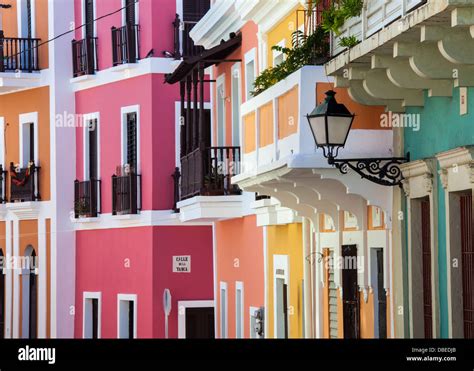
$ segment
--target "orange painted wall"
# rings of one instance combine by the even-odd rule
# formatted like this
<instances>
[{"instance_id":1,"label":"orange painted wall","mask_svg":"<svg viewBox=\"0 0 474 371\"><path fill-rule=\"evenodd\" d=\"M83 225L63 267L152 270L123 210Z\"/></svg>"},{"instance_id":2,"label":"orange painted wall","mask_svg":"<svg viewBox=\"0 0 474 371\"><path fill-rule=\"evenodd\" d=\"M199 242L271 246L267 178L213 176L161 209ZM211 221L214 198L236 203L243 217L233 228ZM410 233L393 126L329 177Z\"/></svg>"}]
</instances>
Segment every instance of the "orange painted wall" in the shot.
<instances>
[{"instance_id":1,"label":"orange painted wall","mask_svg":"<svg viewBox=\"0 0 474 371\"><path fill-rule=\"evenodd\" d=\"M325 98L325 92L329 90L333 90L337 93L336 100L340 103L344 103L351 113L355 113L356 116L352 128L354 129L391 130L391 128L385 128L380 126L380 121L381 115L385 112L383 107L375 106L367 106L356 103L349 97L348 90L344 88L334 88L333 84L329 83L318 83L316 88L317 104L321 103Z\"/></svg>"},{"instance_id":2,"label":"orange painted wall","mask_svg":"<svg viewBox=\"0 0 474 371\"><path fill-rule=\"evenodd\" d=\"M274 141L274 132L273 127L274 129L273 118L273 103L271 102L266 104L259 108L260 122L259 147L262 148L273 143Z\"/></svg>"},{"instance_id":3,"label":"orange painted wall","mask_svg":"<svg viewBox=\"0 0 474 371\"><path fill-rule=\"evenodd\" d=\"M18 37L18 13L17 0L3 0L1 4L9 4L13 6L9 9L0 9L0 16L3 22L3 28L5 37ZM48 0L31 0L35 2L34 6L35 10L35 23L36 27L34 37L41 39L42 42L48 40ZM49 50L47 44L39 48L39 60L40 68L44 69L48 68L48 58Z\"/></svg>"},{"instance_id":4,"label":"orange painted wall","mask_svg":"<svg viewBox=\"0 0 474 371\"><path fill-rule=\"evenodd\" d=\"M374 300L373 293L368 293L368 299L367 303L365 302L362 291L359 296L360 308L360 337L364 339L374 338Z\"/></svg>"},{"instance_id":5,"label":"orange painted wall","mask_svg":"<svg viewBox=\"0 0 474 371\"><path fill-rule=\"evenodd\" d=\"M216 264L216 271L217 279L215 283L218 287L216 300L217 304L216 315L218 322L216 334L220 334L220 282L227 282L228 308L228 338L235 338L236 331L235 302L235 281L242 281L244 286L244 337L248 338L250 334L250 326L249 307L264 307L264 269L263 228L256 226L256 216L250 216L240 218L215 223Z\"/></svg>"},{"instance_id":6,"label":"orange painted wall","mask_svg":"<svg viewBox=\"0 0 474 371\"><path fill-rule=\"evenodd\" d=\"M4 221L0 221L0 249L2 249L4 257L6 254L6 222Z\"/></svg>"},{"instance_id":7,"label":"orange painted wall","mask_svg":"<svg viewBox=\"0 0 474 371\"><path fill-rule=\"evenodd\" d=\"M25 113L38 112L38 131L40 171L40 189L41 199L45 201L50 199L50 122L49 99L49 87L43 87L0 96L0 117L4 117L6 129L5 132L5 155L7 168L12 161L14 164L19 163L20 158L19 149L19 115ZM7 183L7 194L9 195L9 186Z\"/></svg>"},{"instance_id":8,"label":"orange painted wall","mask_svg":"<svg viewBox=\"0 0 474 371\"><path fill-rule=\"evenodd\" d=\"M258 29L255 23L251 22L247 22L241 29L242 37L242 44L240 48L226 58L232 60L241 60L240 78L241 86L241 103L245 102L247 98L245 92L245 54L252 49L258 47L257 33ZM232 84L231 80L232 74L232 67L235 63L222 63L214 68L214 78L216 79L223 74L225 74L225 97L231 97L232 90ZM226 145L231 146L232 144L232 100L228 98L225 102L226 138ZM215 82L212 87L213 101L214 123L218 122L215 112L217 112L215 105L216 103L216 89L217 85ZM217 134L215 129L218 125L214 125L214 131L213 135L215 143L217 140ZM255 62L258 67L258 59Z\"/></svg>"},{"instance_id":9,"label":"orange painted wall","mask_svg":"<svg viewBox=\"0 0 474 371\"><path fill-rule=\"evenodd\" d=\"M46 328L46 338L51 338L51 332L50 334L51 324L51 319L50 315L51 311L51 255L51 220L46 218L46 254L47 258L46 267L47 271L46 272Z\"/></svg>"},{"instance_id":10,"label":"orange painted wall","mask_svg":"<svg viewBox=\"0 0 474 371\"><path fill-rule=\"evenodd\" d=\"M255 135L256 131L256 120L255 113L251 113L243 117L243 138L244 136L243 145L243 151L245 154L250 153L256 150L256 139Z\"/></svg>"},{"instance_id":11,"label":"orange painted wall","mask_svg":"<svg viewBox=\"0 0 474 371\"><path fill-rule=\"evenodd\" d=\"M278 133L279 139L283 139L293 134L297 133L299 122L299 104L298 91L299 87L297 86L278 98L278 115L279 119L278 124Z\"/></svg>"}]
</instances>

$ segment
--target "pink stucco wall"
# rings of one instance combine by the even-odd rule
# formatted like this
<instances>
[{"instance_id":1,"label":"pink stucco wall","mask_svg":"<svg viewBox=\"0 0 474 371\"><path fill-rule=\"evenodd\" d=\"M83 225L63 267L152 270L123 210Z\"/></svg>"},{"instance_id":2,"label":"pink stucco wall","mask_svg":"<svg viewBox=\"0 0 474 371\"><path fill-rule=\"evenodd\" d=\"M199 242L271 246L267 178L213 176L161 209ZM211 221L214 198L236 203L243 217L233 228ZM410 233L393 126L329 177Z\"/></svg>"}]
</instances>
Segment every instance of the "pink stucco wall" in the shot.
<instances>
[{"instance_id":1,"label":"pink stucco wall","mask_svg":"<svg viewBox=\"0 0 474 371\"><path fill-rule=\"evenodd\" d=\"M156 57L161 57L164 50L173 51L173 28L172 23L174 20L176 12L176 0L140 0L139 3L140 47L140 57L144 58L152 48ZM99 69L101 70L112 66L111 27L122 27L122 15L119 11L118 13L108 16L96 22L96 31L98 39L98 53ZM110 13L114 12L123 7L122 0L95 0L96 13L95 16L96 19ZM75 0L75 25L77 27L83 24L82 16L83 10L83 0ZM75 38L79 40L83 38L82 33L82 29L76 31Z\"/></svg>"},{"instance_id":2,"label":"pink stucco wall","mask_svg":"<svg viewBox=\"0 0 474 371\"><path fill-rule=\"evenodd\" d=\"M140 153L142 185L143 210L162 210L171 209L173 205L173 182L171 176L175 167L175 133L176 129L175 102L179 101L179 86L163 84L164 76L159 74L151 74L124 80L119 82L77 92L76 97L76 114L100 113L99 131L100 139L100 176L102 183L102 213L110 213L112 208L111 183L111 176L116 173L116 168L121 162L121 107L140 105ZM78 127L76 132L77 166L77 180L83 180L84 176L83 140L84 132L83 127Z\"/></svg>"},{"instance_id":3,"label":"pink stucco wall","mask_svg":"<svg viewBox=\"0 0 474 371\"><path fill-rule=\"evenodd\" d=\"M83 292L102 292L101 338L117 338L117 294L137 294L137 337L142 338L157 338L164 337L164 316L162 306L162 296L164 288L169 288L172 295L172 311L169 318L169 336L173 338L178 336L178 300L213 300L212 239L212 227L145 227L141 228L114 229L77 232L76 239L77 252L76 261L76 293L75 338L83 338ZM172 273L172 259L173 255L191 255L191 273ZM129 267L126 266L126 261L130 263Z\"/></svg>"}]
</instances>

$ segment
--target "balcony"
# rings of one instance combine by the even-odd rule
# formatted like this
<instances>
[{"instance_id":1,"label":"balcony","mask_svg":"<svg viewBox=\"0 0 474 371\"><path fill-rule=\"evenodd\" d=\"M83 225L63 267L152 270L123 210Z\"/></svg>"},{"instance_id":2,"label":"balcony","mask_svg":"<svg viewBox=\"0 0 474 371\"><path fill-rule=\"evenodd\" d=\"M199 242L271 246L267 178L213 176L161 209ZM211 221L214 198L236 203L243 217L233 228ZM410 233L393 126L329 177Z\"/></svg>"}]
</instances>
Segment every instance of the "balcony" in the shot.
<instances>
[{"instance_id":1,"label":"balcony","mask_svg":"<svg viewBox=\"0 0 474 371\"><path fill-rule=\"evenodd\" d=\"M420 6L424 4L428 0L369 0L363 9L361 16L352 18L345 22L341 30L341 34L334 38L333 47L333 56L340 53L346 49L338 44L343 37L355 36L359 41L363 41L369 38L376 33Z\"/></svg>"},{"instance_id":2,"label":"balcony","mask_svg":"<svg viewBox=\"0 0 474 371\"><path fill-rule=\"evenodd\" d=\"M83 76L96 74L95 73L98 69L97 47L97 43L98 39L95 37L88 37L81 40L73 40L72 43L73 78Z\"/></svg>"},{"instance_id":3,"label":"balcony","mask_svg":"<svg viewBox=\"0 0 474 371\"><path fill-rule=\"evenodd\" d=\"M101 180L93 180L85 181L81 182L77 180L74 183L74 213L76 219L81 218L94 218L98 216L101 212Z\"/></svg>"},{"instance_id":4,"label":"balcony","mask_svg":"<svg viewBox=\"0 0 474 371\"><path fill-rule=\"evenodd\" d=\"M38 73L40 69L39 64L39 47L40 39L30 38L18 38L4 37L4 33L0 29L0 93L6 93L21 89L36 87L40 85L40 74Z\"/></svg>"},{"instance_id":5,"label":"balcony","mask_svg":"<svg viewBox=\"0 0 474 371\"><path fill-rule=\"evenodd\" d=\"M174 52L173 54L175 59L187 59L199 55L205 49L201 46L196 46L190 35L191 31L198 22L196 21L181 21L178 13L173 23L174 31Z\"/></svg>"},{"instance_id":6,"label":"balcony","mask_svg":"<svg viewBox=\"0 0 474 371\"><path fill-rule=\"evenodd\" d=\"M132 25L128 24L119 28L112 27L112 44L113 62L113 66L118 66L120 65L137 63L139 59L139 25Z\"/></svg>"},{"instance_id":7,"label":"balcony","mask_svg":"<svg viewBox=\"0 0 474 371\"><path fill-rule=\"evenodd\" d=\"M231 178L240 173L241 162L240 147L211 147L206 149L196 149L181 159L181 173L177 170L173 176L175 183L175 210L180 212L182 221L198 220L202 221L241 216L241 209L242 193L238 186L232 183Z\"/></svg>"},{"instance_id":8,"label":"balcony","mask_svg":"<svg viewBox=\"0 0 474 371\"><path fill-rule=\"evenodd\" d=\"M39 177L39 173L40 167L35 166L34 164L27 168L16 168L12 162L10 165L10 202L14 203L17 202L23 202L38 201L42 198L40 196Z\"/></svg>"},{"instance_id":9,"label":"balcony","mask_svg":"<svg viewBox=\"0 0 474 371\"><path fill-rule=\"evenodd\" d=\"M141 211L142 203L141 180L141 175L136 174L121 175L112 175L112 215L136 215Z\"/></svg>"}]
</instances>

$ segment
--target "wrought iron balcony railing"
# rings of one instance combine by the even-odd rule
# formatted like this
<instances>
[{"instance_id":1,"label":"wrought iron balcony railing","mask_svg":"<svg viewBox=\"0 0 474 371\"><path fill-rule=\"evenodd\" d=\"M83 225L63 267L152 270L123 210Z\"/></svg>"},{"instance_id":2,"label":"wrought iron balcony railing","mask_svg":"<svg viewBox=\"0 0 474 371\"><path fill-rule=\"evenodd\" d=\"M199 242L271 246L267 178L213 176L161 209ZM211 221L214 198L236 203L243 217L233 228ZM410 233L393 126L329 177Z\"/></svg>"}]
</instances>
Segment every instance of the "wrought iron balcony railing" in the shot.
<instances>
[{"instance_id":1,"label":"wrought iron balcony railing","mask_svg":"<svg viewBox=\"0 0 474 371\"><path fill-rule=\"evenodd\" d=\"M141 177L141 175L135 174L131 174L122 176L112 175L112 215L125 215L138 214L142 207Z\"/></svg>"},{"instance_id":2,"label":"wrought iron balcony railing","mask_svg":"<svg viewBox=\"0 0 474 371\"><path fill-rule=\"evenodd\" d=\"M218 195L240 195L241 191L238 186L231 183L231 178L240 173L241 162L240 153L240 147L211 147L206 149L197 149L185 156L181 160L181 174L177 168L173 176L175 183L175 204L179 201L199 195L205 195L209 196Z\"/></svg>"},{"instance_id":3,"label":"wrought iron balcony railing","mask_svg":"<svg viewBox=\"0 0 474 371\"><path fill-rule=\"evenodd\" d=\"M81 182L77 180L74 183L74 213L76 219L82 217L87 217L91 218L96 217L101 213L101 180L92 179L90 180Z\"/></svg>"},{"instance_id":4,"label":"wrought iron balcony railing","mask_svg":"<svg viewBox=\"0 0 474 371\"><path fill-rule=\"evenodd\" d=\"M10 165L10 202L19 202L38 201L42 198L40 196L39 175L40 167L34 165L34 164L26 168L16 168L12 162Z\"/></svg>"},{"instance_id":5,"label":"wrought iron balcony railing","mask_svg":"<svg viewBox=\"0 0 474 371\"><path fill-rule=\"evenodd\" d=\"M39 62L38 47L41 40L37 38L18 38L4 37L4 33L0 29L0 72L16 71L27 72L39 71Z\"/></svg>"},{"instance_id":6,"label":"wrought iron balcony railing","mask_svg":"<svg viewBox=\"0 0 474 371\"><path fill-rule=\"evenodd\" d=\"M97 46L98 38L94 37L87 37L81 40L72 40L73 77L77 77L87 75L93 75L98 69Z\"/></svg>"},{"instance_id":7,"label":"wrought iron balcony railing","mask_svg":"<svg viewBox=\"0 0 474 371\"><path fill-rule=\"evenodd\" d=\"M177 14L173 23L174 31L174 59L185 59L199 55L204 49L203 47L194 45L194 42L190 36L191 31L198 22L196 21L181 21L179 15Z\"/></svg>"},{"instance_id":8,"label":"wrought iron balcony railing","mask_svg":"<svg viewBox=\"0 0 474 371\"><path fill-rule=\"evenodd\" d=\"M112 27L112 44L113 62L113 66L129 63L137 63L139 59L139 25L134 25L128 24L119 28Z\"/></svg>"}]
</instances>

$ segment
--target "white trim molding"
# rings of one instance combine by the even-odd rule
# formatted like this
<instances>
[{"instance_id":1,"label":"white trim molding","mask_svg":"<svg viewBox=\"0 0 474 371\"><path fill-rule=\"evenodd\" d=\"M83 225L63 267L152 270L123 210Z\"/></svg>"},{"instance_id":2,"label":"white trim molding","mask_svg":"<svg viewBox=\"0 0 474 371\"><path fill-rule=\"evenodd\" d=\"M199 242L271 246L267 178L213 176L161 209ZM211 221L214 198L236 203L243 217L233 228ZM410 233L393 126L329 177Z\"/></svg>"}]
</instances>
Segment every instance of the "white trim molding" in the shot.
<instances>
[{"instance_id":1,"label":"white trim molding","mask_svg":"<svg viewBox=\"0 0 474 371\"><path fill-rule=\"evenodd\" d=\"M188 300L184 301L178 301L178 339L186 339L186 312L187 308L214 308L215 309L214 300ZM213 314L216 315L216 313Z\"/></svg>"},{"instance_id":2,"label":"white trim molding","mask_svg":"<svg viewBox=\"0 0 474 371\"><path fill-rule=\"evenodd\" d=\"M439 163L439 172L440 178L444 191L445 202L446 234L446 249L448 309L448 334L449 338L464 338L463 313L462 255L461 248L461 217L460 206L461 196L470 194L474 194L474 146L466 146L457 148L437 154L436 157Z\"/></svg>"},{"instance_id":3,"label":"white trim molding","mask_svg":"<svg viewBox=\"0 0 474 371\"><path fill-rule=\"evenodd\" d=\"M244 312L245 304L245 300L244 283L241 281L236 281L235 286L235 331L236 329L235 336L237 338L245 338L245 332L244 328L245 318L245 310ZM237 292L240 291L241 297L240 308L238 307L237 298ZM237 319L240 312L240 330L238 325L239 325ZM237 336L239 332L240 331L240 336Z\"/></svg>"},{"instance_id":4,"label":"white trim molding","mask_svg":"<svg viewBox=\"0 0 474 371\"><path fill-rule=\"evenodd\" d=\"M423 278L421 254L421 209L420 200L428 199L430 207L430 232L431 256L432 336L436 339L440 334L440 322L438 264L438 196L436 172L436 159L419 160L400 165L404 177L403 186L407 200L407 210L408 260L409 318L410 338L421 338L425 335L423 316Z\"/></svg>"},{"instance_id":5,"label":"white trim molding","mask_svg":"<svg viewBox=\"0 0 474 371\"><path fill-rule=\"evenodd\" d=\"M121 312L120 307L120 303L123 301L130 301L134 303L134 331L133 338L136 339L137 337L137 319L138 315L137 310L137 295L135 294L117 294L117 338L120 339L120 316Z\"/></svg>"},{"instance_id":6,"label":"white trim molding","mask_svg":"<svg viewBox=\"0 0 474 371\"><path fill-rule=\"evenodd\" d=\"M97 335L99 340L101 337L101 324L102 302L102 296L101 292L83 292L83 307L82 326L83 334L82 332L82 336L85 340L86 339L86 312L87 308L86 304L86 300L91 299L97 299L98 301L97 325Z\"/></svg>"},{"instance_id":7,"label":"white trim molding","mask_svg":"<svg viewBox=\"0 0 474 371\"><path fill-rule=\"evenodd\" d=\"M219 287L220 287L219 294L219 314L218 312L219 318L219 339L228 339L228 329L229 325L228 320L228 287L227 282L222 282L221 280ZM224 311L221 304L222 302L222 291L226 292L225 293L224 304L225 302L225 309ZM225 323L225 327L223 327L223 322Z\"/></svg>"}]
</instances>

